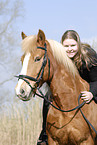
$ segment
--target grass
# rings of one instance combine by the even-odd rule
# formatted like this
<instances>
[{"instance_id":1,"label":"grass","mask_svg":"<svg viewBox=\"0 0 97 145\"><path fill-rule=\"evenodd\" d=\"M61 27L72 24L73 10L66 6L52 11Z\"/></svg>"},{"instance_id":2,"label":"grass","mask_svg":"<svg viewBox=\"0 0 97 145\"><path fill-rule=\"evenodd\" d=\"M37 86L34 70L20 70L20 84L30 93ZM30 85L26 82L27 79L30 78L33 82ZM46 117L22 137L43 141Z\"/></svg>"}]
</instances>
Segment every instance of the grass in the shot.
<instances>
[{"instance_id":1,"label":"grass","mask_svg":"<svg viewBox=\"0 0 97 145\"><path fill-rule=\"evenodd\" d=\"M22 106L24 107L17 107L17 105L11 105L11 107L7 109L7 113L2 114L0 117L0 145L36 145L37 140L41 130L42 122L42 113L40 106L40 101L36 99L34 104L30 103L27 105Z\"/></svg>"}]
</instances>

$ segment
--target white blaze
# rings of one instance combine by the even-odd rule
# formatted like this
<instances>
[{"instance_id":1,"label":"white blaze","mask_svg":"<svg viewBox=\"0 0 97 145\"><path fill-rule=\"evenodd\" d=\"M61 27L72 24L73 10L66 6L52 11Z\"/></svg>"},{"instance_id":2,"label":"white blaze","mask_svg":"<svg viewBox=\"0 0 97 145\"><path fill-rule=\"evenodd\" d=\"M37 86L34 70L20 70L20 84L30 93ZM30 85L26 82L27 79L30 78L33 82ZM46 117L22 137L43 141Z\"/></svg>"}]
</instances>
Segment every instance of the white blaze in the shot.
<instances>
[{"instance_id":1,"label":"white blaze","mask_svg":"<svg viewBox=\"0 0 97 145\"><path fill-rule=\"evenodd\" d=\"M25 57L23 63L22 69L20 73L20 75L26 75L27 73L28 64L31 54L29 52ZM16 93L17 95L20 94L20 89L23 82L23 80L21 78L18 82L16 89Z\"/></svg>"}]
</instances>

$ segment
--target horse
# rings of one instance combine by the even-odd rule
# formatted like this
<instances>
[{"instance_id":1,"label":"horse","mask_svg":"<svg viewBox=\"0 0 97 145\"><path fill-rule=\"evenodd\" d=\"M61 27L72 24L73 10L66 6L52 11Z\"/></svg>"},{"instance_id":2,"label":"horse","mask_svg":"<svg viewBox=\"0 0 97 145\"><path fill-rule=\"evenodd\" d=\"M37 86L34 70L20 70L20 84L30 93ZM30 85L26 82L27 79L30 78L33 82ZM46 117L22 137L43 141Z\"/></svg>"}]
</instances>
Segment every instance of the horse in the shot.
<instances>
[{"instance_id":1,"label":"horse","mask_svg":"<svg viewBox=\"0 0 97 145\"><path fill-rule=\"evenodd\" d=\"M78 96L80 95L81 91L89 91L89 85L86 81L81 78L75 65L72 61L67 55L65 50L62 44L54 40L48 39L47 40L43 31L39 29L38 34L36 35L26 36L22 31L22 49L24 53L21 58L22 64L22 69L18 78L19 79L15 89L17 96L24 101L27 101L31 99L35 94L38 88L39 88L46 82L49 86L52 93L52 104L50 105L47 117L46 131L48 136L48 144L51 145L93 145L97 143L95 139L96 135L96 134L88 123L84 118L81 113L79 108L74 110L70 112L62 112L53 107L52 105L58 108L62 110L69 110L73 108L78 105ZM88 104L84 104L81 109L88 120L94 125L95 129L97 129L97 123L96 125L97 117L97 105L93 102L95 101L90 101L92 102ZM80 98L80 103L84 102Z\"/></svg>"}]
</instances>

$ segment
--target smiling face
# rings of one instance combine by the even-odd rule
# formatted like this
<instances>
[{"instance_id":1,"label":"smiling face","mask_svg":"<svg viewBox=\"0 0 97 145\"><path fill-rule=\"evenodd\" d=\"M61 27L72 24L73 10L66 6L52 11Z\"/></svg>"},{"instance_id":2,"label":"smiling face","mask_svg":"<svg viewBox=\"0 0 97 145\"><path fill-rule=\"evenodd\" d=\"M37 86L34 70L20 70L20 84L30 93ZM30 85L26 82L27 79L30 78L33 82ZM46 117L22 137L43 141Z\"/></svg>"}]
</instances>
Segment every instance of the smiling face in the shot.
<instances>
[{"instance_id":1,"label":"smiling face","mask_svg":"<svg viewBox=\"0 0 97 145\"><path fill-rule=\"evenodd\" d=\"M68 57L72 59L72 58L76 57L75 56L78 52L78 47L77 42L73 39L66 39L63 41L63 45L67 53Z\"/></svg>"}]
</instances>

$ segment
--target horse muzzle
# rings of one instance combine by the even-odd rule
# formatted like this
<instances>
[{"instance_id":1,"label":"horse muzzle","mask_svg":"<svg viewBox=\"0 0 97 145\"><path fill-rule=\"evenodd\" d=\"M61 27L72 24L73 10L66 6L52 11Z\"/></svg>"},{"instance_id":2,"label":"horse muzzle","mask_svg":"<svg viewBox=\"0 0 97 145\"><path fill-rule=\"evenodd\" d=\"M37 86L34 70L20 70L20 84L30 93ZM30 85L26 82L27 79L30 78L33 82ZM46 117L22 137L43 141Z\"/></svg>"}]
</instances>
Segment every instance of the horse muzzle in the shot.
<instances>
[{"instance_id":1,"label":"horse muzzle","mask_svg":"<svg viewBox=\"0 0 97 145\"><path fill-rule=\"evenodd\" d=\"M29 97L20 95L17 95L17 97L23 101L29 101L31 99Z\"/></svg>"},{"instance_id":2,"label":"horse muzzle","mask_svg":"<svg viewBox=\"0 0 97 145\"><path fill-rule=\"evenodd\" d=\"M34 95L36 91L35 87L32 89L29 85L24 82L20 87L19 82L17 85L15 89L16 94L18 98L24 101L29 101Z\"/></svg>"},{"instance_id":3,"label":"horse muzzle","mask_svg":"<svg viewBox=\"0 0 97 145\"><path fill-rule=\"evenodd\" d=\"M23 101L28 101L34 96L34 92L32 92L32 91L28 94L27 95L23 89L22 92L18 94L17 93L17 97Z\"/></svg>"}]
</instances>

